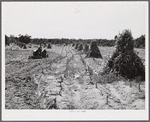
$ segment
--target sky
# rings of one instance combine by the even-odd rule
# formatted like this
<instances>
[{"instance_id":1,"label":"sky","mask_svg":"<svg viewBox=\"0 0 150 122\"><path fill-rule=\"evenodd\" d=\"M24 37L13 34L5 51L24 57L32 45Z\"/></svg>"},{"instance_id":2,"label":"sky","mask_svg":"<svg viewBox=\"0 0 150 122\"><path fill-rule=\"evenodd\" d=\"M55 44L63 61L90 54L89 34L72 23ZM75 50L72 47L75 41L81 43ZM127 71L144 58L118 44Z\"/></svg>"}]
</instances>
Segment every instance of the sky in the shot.
<instances>
[{"instance_id":1,"label":"sky","mask_svg":"<svg viewBox=\"0 0 150 122\"><path fill-rule=\"evenodd\" d=\"M24 35L26 34L31 35L32 38L59 38L80 39L78 38L85 39L114 39L115 35L121 32L125 29L130 29L134 38L140 37L142 34L146 34L147 30L148 22L148 2L128 2L98 2L2 2L2 27L3 33L9 36L10 35L18 36L20 34Z\"/></svg>"}]
</instances>

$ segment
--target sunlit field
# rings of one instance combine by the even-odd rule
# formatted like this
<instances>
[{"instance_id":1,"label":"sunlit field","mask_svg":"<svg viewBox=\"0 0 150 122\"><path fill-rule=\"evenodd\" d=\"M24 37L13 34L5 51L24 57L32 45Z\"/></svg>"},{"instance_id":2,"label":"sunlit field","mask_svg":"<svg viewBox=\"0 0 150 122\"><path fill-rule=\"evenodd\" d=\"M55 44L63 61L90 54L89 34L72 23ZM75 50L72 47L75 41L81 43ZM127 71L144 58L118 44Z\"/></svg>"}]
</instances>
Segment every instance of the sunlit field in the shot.
<instances>
[{"instance_id":1,"label":"sunlit field","mask_svg":"<svg viewBox=\"0 0 150 122\"><path fill-rule=\"evenodd\" d=\"M145 82L140 83L140 92L139 90L138 83L136 83L136 80L130 81L116 76L112 74L97 77L96 75L90 77L90 69L98 72L104 69L102 65L106 56L112 55L112 54L115 49L114 47L99 47L101 53L104 58L102 59L85 58L85 54L80 51L75 50L71 45L65 46L60 46L52 45L52 49L46 49L49 56L48 58L38 59L28 59L32 54L35 48L16 50L5 49L5 71L6 69L5 76L6 80L5 85L5 98L6 102L5 107L7 109L83 109L87 110L92 109L97 109L101 110L106 109L132 109L130 110L140 109L145 110ZM145 49L135 49L137 52L140 58L145 59Z\"/></svg>"}]
</instances>

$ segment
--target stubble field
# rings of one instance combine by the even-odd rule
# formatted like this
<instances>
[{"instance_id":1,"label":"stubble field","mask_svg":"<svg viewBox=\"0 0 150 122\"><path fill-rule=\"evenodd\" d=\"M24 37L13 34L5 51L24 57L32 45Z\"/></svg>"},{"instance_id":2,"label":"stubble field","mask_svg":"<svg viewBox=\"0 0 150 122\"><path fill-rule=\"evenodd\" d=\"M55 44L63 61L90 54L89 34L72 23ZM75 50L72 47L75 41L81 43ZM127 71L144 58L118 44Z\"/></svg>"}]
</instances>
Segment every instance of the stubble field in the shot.
<instances>
[{"instance_id":1,"label":"stubble field","mask_svg":"<svg viewBox=\"0 0 150 122\"><path fill-rule=\"evenodd\" d=\"M122 109L128 110L130 109L134 110L139 109L145 110L145 82L141 82L141 92L138 88L138 83L136 83L136 80L131 82L119 77L117 77L111 74L103 76L99 76L98 81L95 76L91 77L89 72L89 68L94 71L99 72L103 71L104 64L104 60L107 56L112 54L115 49L114 47L99 47L100 50L103 57L103 59L99 59L85 58L85 54L81 52L76 51L73 47L69 45L64 47L52 45L52 49L47 49L49 57L45 59L28 59L29 56L32 55L34 48L17 50L12 50L6 49L5 52L5 106L6 109L84 109L86 110L97 109L101 110L106 109L113 109L111 110ZM145 58L145 49L134 49L144 62ZM96 82L98 83L96 88Z\"/></svg>"}]
</instances>

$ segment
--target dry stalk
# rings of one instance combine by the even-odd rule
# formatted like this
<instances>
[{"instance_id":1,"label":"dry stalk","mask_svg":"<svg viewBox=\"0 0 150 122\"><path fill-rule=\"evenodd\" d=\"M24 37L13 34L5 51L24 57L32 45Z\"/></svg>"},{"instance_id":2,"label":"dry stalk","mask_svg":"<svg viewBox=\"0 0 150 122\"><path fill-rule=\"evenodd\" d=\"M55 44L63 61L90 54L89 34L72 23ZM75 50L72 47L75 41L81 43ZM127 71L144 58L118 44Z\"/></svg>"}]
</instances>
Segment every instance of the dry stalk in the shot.
<instances>
[{"instance_id":1,"label":"dry stalk","mask_svg":"<svg viewBox=\"0 0 150 122\"><path fill-rule=\"evenodd\" d=\"M138 84L138 91L141 92L141 88L140 87L141 83L141 79Z\"/></svg>"},{"instance_id":2,"label":"dry stalk","mask_svg":"<svg viewBox=\"0 0 150 122\"><path fill-rule=\"evenodd\" d=\"M107 93L106 99L106 103L108 106L108 95Z\"/></svg>"},{"instance_id":3,"label":"dry stalk","mask_svg":"<svg viewBox=\"0 0 150 122\"><path fill-rule=\"evenodd\" d=\"M128 78L129 83L130 83L130 89L132 86L131 80L129 82L129 80Z\"/></svg>"}]
</instances>

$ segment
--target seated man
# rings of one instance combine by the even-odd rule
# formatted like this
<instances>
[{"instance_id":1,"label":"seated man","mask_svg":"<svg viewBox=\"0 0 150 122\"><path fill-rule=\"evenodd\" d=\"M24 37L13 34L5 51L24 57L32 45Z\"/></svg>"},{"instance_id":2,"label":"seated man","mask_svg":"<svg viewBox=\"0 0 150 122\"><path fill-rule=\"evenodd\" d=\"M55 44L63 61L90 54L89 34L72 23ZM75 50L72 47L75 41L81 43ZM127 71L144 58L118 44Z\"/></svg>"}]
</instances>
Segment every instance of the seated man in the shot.
<instances>
[{"instance_id":1,"label":"seated man","mask_svg":"<svg viewBox=\"0 0 150 122\"><path fill-rule=\"evenodd\" d=\"M42 52L42 57L46 58L47 57L46 53L47 54L46 50L44 49Z\"/></svg>"},{"instance_id":2,"label":"seated man","mask_svg":"<svg viewBox=\"0 0 150 122\"><path fill-rule=\"evenodd\" d=\"M34 50L33 55L34 56L41 56L42 48L40 47L36 50Z\"/></svg>"}]
</instances>

